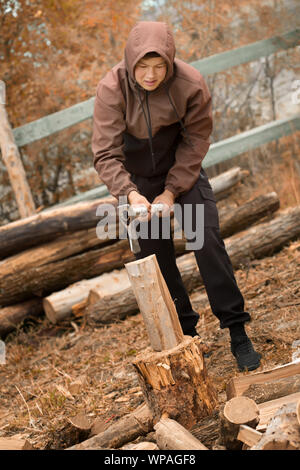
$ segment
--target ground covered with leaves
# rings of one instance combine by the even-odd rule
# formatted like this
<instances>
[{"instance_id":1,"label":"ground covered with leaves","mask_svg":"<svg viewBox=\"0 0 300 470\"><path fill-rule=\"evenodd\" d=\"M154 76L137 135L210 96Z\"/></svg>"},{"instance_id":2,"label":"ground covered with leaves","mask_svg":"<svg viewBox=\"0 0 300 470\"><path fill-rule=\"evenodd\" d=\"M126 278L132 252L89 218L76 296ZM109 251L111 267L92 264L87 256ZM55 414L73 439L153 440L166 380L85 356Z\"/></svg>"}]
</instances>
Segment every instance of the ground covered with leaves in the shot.
<instances>
[{"instance_id":1,"label":"ground covered with leaves","mask_svg":"<svg viewBox=\"0 0 300 470\"><path fill-rule=\"evenodd\" d=\"M67 320L57 325L52 325L45 317L30 323L6 337L6 364L0 366L0 436L18 435L28 439L37 449L63 449L73 444L72 437L68 433L68 419L82 413L93 423L93 434L100 432L122 416L136 409L144 400L132 363L135 356L150 346L141 313L110 325L90 327L83 318ZM300 308L299 292L300 286L300 240L291 243L273 256L251 262L236 271L236 277L246 303L246 308L251 314L252 320L247 327L248 334L263 357L259 370L265 370L291 361L294 342L300 338L299 312ZM201 314L197 329L208 351L208 356L205 360L209 374L218 392L220 405L226 400L225 387L230 378L239 374L234 358L230 351L229 334L227 329L221 331L217 320L212 313L203 286L191 295L193 306Z\"/></svg>"}]
</instances>

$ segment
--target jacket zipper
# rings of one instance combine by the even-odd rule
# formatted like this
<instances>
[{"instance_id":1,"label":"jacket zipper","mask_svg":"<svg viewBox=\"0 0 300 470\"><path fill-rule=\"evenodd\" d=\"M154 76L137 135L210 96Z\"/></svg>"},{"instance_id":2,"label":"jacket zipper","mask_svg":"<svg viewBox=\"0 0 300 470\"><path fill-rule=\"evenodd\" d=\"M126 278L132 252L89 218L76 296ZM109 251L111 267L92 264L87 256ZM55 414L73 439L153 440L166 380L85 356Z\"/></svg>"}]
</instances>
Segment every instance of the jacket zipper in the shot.
<instances>
[{"instance_id":1,"label":"jacket zipper","mask_svg":"<svg viewBox=\"0 0 300 470\"><path fill-rule=\"evenodd\" d=\"M155 157L153 149L152 132L152 127L150 111L149 105L148 98L149 95L147 89L146 91L146 105L148 116L148 124L149 140L151 156L152 162L153 172L155 172L156 167L155 160L154 156Z\"/></svg>"}]
</instances>

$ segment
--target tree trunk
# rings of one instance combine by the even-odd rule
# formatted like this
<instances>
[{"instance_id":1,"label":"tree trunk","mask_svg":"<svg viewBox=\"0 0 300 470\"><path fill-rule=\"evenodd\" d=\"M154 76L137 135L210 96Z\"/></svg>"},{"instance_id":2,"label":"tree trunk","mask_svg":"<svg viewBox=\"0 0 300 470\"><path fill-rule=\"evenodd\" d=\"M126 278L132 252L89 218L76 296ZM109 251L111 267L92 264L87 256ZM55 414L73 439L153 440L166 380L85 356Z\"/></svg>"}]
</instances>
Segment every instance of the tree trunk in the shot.
<instances>
[{"instance_id":1,"label":"tree trunk","mask_svg":"<svg viewBox=\"0 0 300 470\"><path fill-rule=\"evenodd\" d=\"M93 450L109 448L119 448L123 445L135 439L140 436L144 436L153 430L153 422L151 413L146 405L143 404L133 412L121 418L104 431L86 440L81 443L68 448L67 450Z\"/></svg>"},{"instance_id":2,"label":"tree trunk","mask_svg":"<svg viewBox=\"0 0 300 470\"><path fill-rule=\"evenodd\" d=\"M253 446L251 450L300 450L300 429L296 411L296 404L294 403L284 405L278 409L268 425L266 430L262 438L257 445Z\"/></svg>"},{"instance_id":3,"label":"tree trunk","mask_svg":"<svg viewBox=\"0 0 300 470\"><path fill-rule=\"evenodd\" d=\"M171 419L167 418L163 418L153 427L156 431L156 441L160 450L209 450L202 443L187 430L181 425L177 422Z\"/></svg>"},{"instance_id":4,"label":"tree trunk","mask_svg":"<svg viewBox=\"0 0 300 470\"><path fill-rule=\"evenodd\" d=\"M47 296L52 292L61 290L69 285L82 279L97 276L104 272L123 267L124 262L133 260L135 256L131 253L127 239L108 244L108 240L98 239L95 228L90 228L66 235L48 243L35 248L31 248L0 263L0 288L2 292L0 296L0 305L4 306L23 301L33 296ZM185 251L185 240L175 239L175 247L177 256Z\"/></svg>"},{"instance_id":5,"label":"tree trunk","mask_svg":"<svg viewBox=\"0 0 300 470\"><path fill-rule=\"evenodd\" d=\"M284 384L284 379L291 380L295 380L292 378L300 373L300 363L290 363L271 369L249 375L243 375L234 377L228 382L226 386L227 401L236 396L244 395L247 391L251 385L259 385L263 386L264 384L271 383L275 384L280 381Z\"/></svg>"},{"instance_id":6,"label":"tree trunk","mask_svg":"<svg viewBox=\"0 0 300 470\"><path fill-rule=\"evenodd\" d=\"M30 259L33 254L30 250L16 256L22 256L24 262L25 256L28 261L27 269L23 271L12 269L14 260L10 257L9 262L9 272L8 269L7 260L0 262L0 305L4 306L23 301L36 296L42 297L65 288L70 285L83 279L90 279L108 271L111 271L134 259L133 255L129 248L128 240L123 240L111 246L107 246L90 250L65 259L53 260L47 264L46 258L42 264L36 266L30 264Z\"/></svg>"},{"instance_id":7,"label":"tree trunk","mask_svg":"<svg viewBox=\"0 0 300 470\"><path fill-rule=\"evenodd\" d=\"M240 425L246 425L252 428L256 427L259 421L259 411L258 407L254 401L246 397L235 397L225 403L225 404L220 411L220 437L222 442L228 450L241 450L243 443L237 439L240 429Z\"/></svg>"},{"instance_id":8,"label":"tree trunk","mask_svg":"<svg viewBox=\"0 0 300 470\"><path fill-rule=\"evenodd\" d=\"M102 275L95 278L81 281L69 286L64 291L55 292L43 300L43 307L48 318L51 322L55 323L69 316L72 312L72 307L78 303L82 304L87 298L89 291L95 288L104 295L108 293L119 292L122 287L126 286L130 286L130 284L126 270L114 270L110 273L105 273Z\"/></svg>"},{"instance_id":9,"label":"tree trunk","mask_svg":"<svg viewBox=\"0 0 300 470\"><path fill-rule=\"evenodd\" d=\"M255 198L232 210L225 209L219 212L220 222L220 227L222 238L226 238L234 234L247 228L260 219L264 217L273 215L273 212L277 211L280 205L278 195L274 192L273 192Z\"/></svg>"},{"instance_id":10,"label":"tree trunk","mask_svg":"<svg viewBox=\"0 0 300 470\"><path fill-rule=\"evenodd\" d=\"M39 213L18 221L10 223L0 228L0 259L15 254L28 248L51 240L67 233L73 232L95 227L103 217L97 216L96 209L100 206L108 205L117 206L117 200L111 196L90 201L80 202L69 206L47 209ZM217 199L219 193L225 194L227 190L240 181L244 176L244 171L237 167L215 177L210 180L214 192Z\"/></svg>"},{"instance_id":11,"label":"tree trunk","mask_svg":"<svg viewBox=\"0 0 300 470\"><path fill-rule=\"evenodd\" d=\"M35 213L35 207L33 199L21 158L18 148L15 142L13 134L4 105L0 102L0 146L3 160L7 169L10 181L16 200L20 217L25 218Z\"/></svg>"},{"instance_id":12,"label":"tree trunk","mask_svg":"<svg viewBox=\"0 0 300 470\"><path fill-rule=\"evenodd\" d=\"M249 175L249 173L247 170L243 170L239 167L234 167L229 170L222 173L221 174L209 179L212 188L217 201L227 197L230 192L235 188L237 184L241 182L245 177Z\"/></svg>"},{"instance_id":13,"label":"tree trunk","mask_svg":"<svg viewBox=\"0 0 300 470\"><path fill-rule=\"evenodd\" d=\"M258 404L272 400L280 398L293 393L300 392L300 374L294 376L281 379L277 381L273 381L262 384L251 384L248 388L242 395L252 399Z\"/></svg>"},{"instance_id":14,"label":"tree trunk","mask_svg":"<svg viewBox=\"0 0 300 470\"><path fill-rule=\"evenodd\" d=\"M105 199L99 199L75 204L71 206L63 207L39 213L21 220L16 221L0 227L0 259L25 250L31 247L36 246L42 243L47 243L51 240L65 234L90 228L95 227L102 218L102 216L97 216L96 211L98 207L109 203L116 207L116 202L115 198L109 198Z\"/></svg>"},{"instance_id":15,"label":"tree trunk","mask_svg":"<svg viewBox=\"0 0 300 470\"><path fill-rule=\"evenodd\" d=\"M159 420L165 412L170 418L175 420L188 429L189 429L198 421L212 413L218 405L216 393L207 374L202 352L201 347L200 339L186 336L183 342L171 349L159 352L146 352L142 353L132 362L137 372L140 386L141 386L145 399L153 415L155 421Z\"/></svg>"},{"instance_id":16,"label":"tree trunk","mask_svg":"<svg viewBox=\"0 0 300 470\"><path fill-rule=\"evenodd\" d=\"M271 240L273 240L273 250L277 249L285 244L289 238L289 234L293 239L298 230L300 235L300 208L296 207L290 214L288 210L270 222L258 225L244 232L239 236L236 235L226 240L225 245L227 248L234 268L238 268L240 264L250 259L257 257L261 257L270 253L272 245ZM86 316L91 323L98 322L104 323L121 319L138 311L138 306L133 292L131 288L126 288L113 295L104 296L96 302L92 304L87 304L85 311ZM189 253L177 258L177 264L186 288L189 293L202 284L202 279L195 261L193 253ZM244 377L239 378L234 378L233 381L243 379ZM230 395L228 399L235 395Z\"/></svg>"},{"instance_id":17,"label":"tree trunk","mask_svg":"<svg viewBox=\"0 0 300 470\"><path fill-rule=\"evenodd\" d=\"M11 332L21 324L22 324L24 320L33 317L38 317L44 313L42 299L31 299L31 300L18 304L0 309L0 337L5 338L7 334Z\"/></svg>"}]
</instances>

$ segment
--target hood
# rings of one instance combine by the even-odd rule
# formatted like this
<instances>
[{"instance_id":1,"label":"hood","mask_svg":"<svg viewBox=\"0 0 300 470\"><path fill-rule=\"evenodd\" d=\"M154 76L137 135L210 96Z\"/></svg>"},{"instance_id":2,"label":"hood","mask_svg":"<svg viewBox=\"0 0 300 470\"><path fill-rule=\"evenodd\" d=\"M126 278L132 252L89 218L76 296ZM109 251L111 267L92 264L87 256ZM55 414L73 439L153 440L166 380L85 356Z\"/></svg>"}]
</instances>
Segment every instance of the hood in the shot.
<instances>
[{"instance_id":1,"label":"hood","mask_svg":"<svg viewBox=\"0 0 300 470\"><path fill-rule=\"evenodd\" d=\"M167 62L167 72L163 83L165 83L173 76L173 67L176 49L173 35L168 25L163 22L158 22L142 21L137 23L131 31L129 35L125 49L125 63L131 84L135 84L134 71L135 65L143 56L149 52L157 52Z\"/></svg>"}]
</instances>

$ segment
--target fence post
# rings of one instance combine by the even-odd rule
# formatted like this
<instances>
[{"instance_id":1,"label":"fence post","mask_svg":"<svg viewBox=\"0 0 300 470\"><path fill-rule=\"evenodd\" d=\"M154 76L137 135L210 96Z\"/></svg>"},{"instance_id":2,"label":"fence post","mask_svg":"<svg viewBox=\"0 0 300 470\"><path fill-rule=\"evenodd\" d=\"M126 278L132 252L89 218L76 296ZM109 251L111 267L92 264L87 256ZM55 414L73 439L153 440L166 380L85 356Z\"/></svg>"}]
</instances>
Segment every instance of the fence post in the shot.
<instances>
[{"instance_id":1,"label":"fence post","mask_svg":"<svg viewBox=\"0 0 300 470\"><path fill-rule=\"evenodd\" d=\"M7 169L10 181L16 200L21 219L27 217L35 213L35 206L29 185L26 176L19 151L14 139L13 132L10 125L4 103L0 99L0 146L3 160Z\"/></svg>"}]
</instances>

